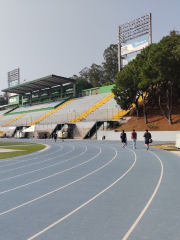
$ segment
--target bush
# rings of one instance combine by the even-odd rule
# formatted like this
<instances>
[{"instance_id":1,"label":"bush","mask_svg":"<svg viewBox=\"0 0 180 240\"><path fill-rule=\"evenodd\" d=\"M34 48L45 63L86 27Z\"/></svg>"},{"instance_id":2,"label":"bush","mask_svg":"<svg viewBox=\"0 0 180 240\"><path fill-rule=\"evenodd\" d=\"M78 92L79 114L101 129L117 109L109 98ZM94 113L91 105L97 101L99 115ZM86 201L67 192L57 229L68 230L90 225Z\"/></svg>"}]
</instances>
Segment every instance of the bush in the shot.
<instances>
[{"instance_id":1,"label":"bush","mask_svg":"<svg viewBox=\"0 0 180 240\"><path fill-rule=\"evenodd\" d=\"M153 129L154 130L158 128L158 126L155 122L155 124L149 124L146 126L150 129Z\"/></svg>"}]
</instances>

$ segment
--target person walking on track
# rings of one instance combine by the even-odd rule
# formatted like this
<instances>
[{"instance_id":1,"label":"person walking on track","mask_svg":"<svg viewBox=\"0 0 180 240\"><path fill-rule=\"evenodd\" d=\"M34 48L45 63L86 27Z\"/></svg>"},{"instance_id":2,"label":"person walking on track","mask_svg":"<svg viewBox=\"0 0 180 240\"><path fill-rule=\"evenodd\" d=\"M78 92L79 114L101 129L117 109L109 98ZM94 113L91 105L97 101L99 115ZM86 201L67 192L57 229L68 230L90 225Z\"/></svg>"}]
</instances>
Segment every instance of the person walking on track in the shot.
<instances>
[{"instance_id":1,"label":"person walking on track","mask_svg":"<svg viewBox=\"0 0 180 240\"><path fill-rule=\"evenodd\" d=\"M57 139L57 133L55 131L54 136L54 140L56 143Z\"/></svg>"},{"instance_id":2,"label":"person walking on track","mask_svg":"<svg viewBox=\"0 0 180 240\"><path fill-rule=\"evenodd\" d=\"M44 133L44 138L46 142L47 136L47 135L48 134Z\"/></svg>"},{"instance_id":3,"label":"person walking on track","mask_svg":"<svg viewBox=\"0 0 180 240\"><path fill-rule=\"evenodd\" d=\"M133 132L131 133L131 137L133 145L133 149L136 149L136 146L137 134L133 128Z\"/></svg>"},{"instance_id":4,"label":"person walking on track","mask_svg":"<svg viewBox=\"0 0 180 240\"><path fill-rule=\"evenodd\" d=\"M126 144L127 139L126 134L124 131L123 129L120 136L122 144L122 148L124 148Z\"/></svg>"},{"instance_id":5,"label":"person walking on track","mask_svg":"<svg viewBox=\"0 0 180 240\"><path fill-rule=\"evenodd\" d=\"M147 131L149 130L146 129L146 131L143 136L145 139L145 145L148 151L149 148L149 145L151 137L151 133Z\"/></svg>"},{"instance_id":6,"label":"person walking on track","mask_svg":"<svg viewBox=\"0 0 180 240\"><path fill-rule=\"evenodd\" d=\"M64 142L64 138L65 136L64 132L62 132L62 142Z\"/></svg>"}]
</instances>

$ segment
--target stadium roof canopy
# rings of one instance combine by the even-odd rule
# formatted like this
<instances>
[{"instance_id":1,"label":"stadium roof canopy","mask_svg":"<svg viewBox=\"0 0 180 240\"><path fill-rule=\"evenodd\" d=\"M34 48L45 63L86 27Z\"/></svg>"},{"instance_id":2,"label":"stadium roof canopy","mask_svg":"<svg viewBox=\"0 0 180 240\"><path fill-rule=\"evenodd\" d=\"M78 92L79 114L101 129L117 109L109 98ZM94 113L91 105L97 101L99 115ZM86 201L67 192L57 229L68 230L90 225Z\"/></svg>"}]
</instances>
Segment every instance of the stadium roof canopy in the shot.
<instances>
[{"instance_id":1,"label":"stadium roof canopy","mask_svg":"<svg viewBox=\"0 0 180 240\"><path fill-rule=\"evenodd\" d=\"M77 81L74 79L68 78L54 75L50 75L48 76L31 81L15 86L1 90L4 92L12 93L23 94L30 92L39 90L56 86L63 84L71 83L75 83Z\"/></svg>"}]
</instances>

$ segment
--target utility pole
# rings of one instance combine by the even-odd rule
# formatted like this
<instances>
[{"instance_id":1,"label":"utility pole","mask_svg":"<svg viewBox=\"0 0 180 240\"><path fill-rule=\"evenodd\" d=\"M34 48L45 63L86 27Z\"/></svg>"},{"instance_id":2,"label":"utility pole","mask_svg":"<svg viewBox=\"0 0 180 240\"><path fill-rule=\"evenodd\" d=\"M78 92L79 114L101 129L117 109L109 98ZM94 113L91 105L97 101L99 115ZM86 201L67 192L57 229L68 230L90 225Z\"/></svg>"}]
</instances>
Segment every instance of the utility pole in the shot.
<instances>
[{"instance_id":1,"label":"utility pole","mask_svg":"<svg viewBox=\"0 0 180 240\"><path fill-rule=\"evenodd\" d=\"M152 44L152 15L153 14L149 13L149 45Z\"/></svg>"},{"instance_id":2,"label":"utility pole","mask_svg":"<svg viewBox=\"0 0 180 240\"><path fill-rule=\"evenodd\" d=\"M120 34L120 25L118 28L118 70L120 73L121 69L121 47Z\"/></svg>"}]
</instances>

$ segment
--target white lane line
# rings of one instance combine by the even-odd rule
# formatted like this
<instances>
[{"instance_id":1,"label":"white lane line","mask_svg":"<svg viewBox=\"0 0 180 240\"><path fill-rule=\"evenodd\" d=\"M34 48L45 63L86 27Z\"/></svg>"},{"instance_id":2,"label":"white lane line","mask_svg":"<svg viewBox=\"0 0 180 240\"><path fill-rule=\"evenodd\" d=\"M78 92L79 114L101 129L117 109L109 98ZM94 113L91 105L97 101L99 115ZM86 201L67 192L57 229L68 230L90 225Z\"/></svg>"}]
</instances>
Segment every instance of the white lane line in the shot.
<instances>
[{"instance_id":1,"label":"white lane line","mask_svg":"<svg viewBox=\"0 0 180 240\"><path fill-rule=\"evenodd\" d=\"M146 205L140 214L131 227L122 239L122 240L126 240L130 235L137 225L141 219L142 217L145 213L151 203L155 196L158 190L162 180L163 174L163 164L160 158L154 153L150 151L153 154L157 157L161 165L161 172L159 180L157 185L151 197Z\"/></svg>"},{"instance_id":2,"label":"white lane line","mask_svg":"<svg viewBox=\"0 0 180 240\"><path fill-rule=\"evenodd\" d=\"M75 183L85 178L98 171L110 163L111 161L109 162L98 169L78 179L63 186L54 190L34 199L25 203L15 207L4 212L0 213L0 216L12 211L24 206L31 203L36 201L49 195L58 191ZM100 149L99 153L87 161L90 161L99 156L101 153L102 152L100 147L96 146L94 146Z\"/></svg>"},{"instance_id":3,"label":"white lane line","mask_svg":"<svg viewBox=\"0 0 180 240\"><path fill-rule=\"evenodd\" d=\"M4 191L0 192L0 195L14 190L30 185L44 180L58 175L65 172L77 167L85 163L87 162L85 162L83 163L82 163L68 169L64 170L60 172L58 172L54 174L48 176L37 180L23 185L21 185L17 187ZM85 151L82 153L69 159L69 160L72 159L73 159L82 155L87 151L87 147L85 145L84 148L85 146ZM83 146L82 144L81 146Z\"/></svg>"},{"instance_id":4,"label":"white lane line","mask_svg":"<svg viewBox=\"0 0 180 240\"><path fill-rule=\"evenodd\" d=\"M56 157L51 158L46 160L41 161L30 164L15 168L7 170L1 171L0 173L3 173L16 170L19 169L28 167L34 165L44 162L45 162L55 159L59 157L61 157L72 152L73 150L74 152L74 146L72 145L70 145L72 148L69 152L59 155ZM0 181L2 181L1 179Z\"/></svg>"},{"instance_id":5,"label":"white lane line","mask_svg":"<svg viewBox=\"0 0 180 240\"><path fill-rule=\"evenodd\" d=\"M2 173L15 170L18 169L23 168L27 166L29 166L43 162L45 160L38 162L37 162L27 165L26 165L19 167L14 168L2 171L0 173ZM23 160L15 163L9 164L7 164L0 167L4 167L3 166L5 167L11 165L13 165L17 163L23 163L29 161L33 160L32 159L30 160ZM61 151L63 147L61 145L61 148L57 151L53 153L55 153ZM44 157L47 155L43 156ZM35 157L34 159L36 159ZM52 157L51 159L53 159ZM46 159L45 161L47 161Z\"/></svg>"},{"instance_id":6,"label":"white lane line","mask_svg":"<svg viewBox=\"0 0 180 240\"><path fill-rule=\"evenodd\" d=\"M16 170L18 169L25 168L29 166L35 165L40 163L49 161L54 159L65 155L73 151L74 151L74 146L69 144L66 144L72 147L72 149L68 152L64 154L59 155L56 157L51 158L46 160L41 161L26 165L19 167L6 170L0 172L0 174L3 173ZM53 153L60 152L58 151L62 150L63 146L62 148L59 148L61 149ZM21 161L22 163L26 161ZM29 161L28 159L27 161ZM5 166L7 166L6 164Z\"/></svg>"},{"instance_id":7,"label":"white lane line","mask_svg":"<svg viewBox=\"0 0 180 240\"><path fill-rule=\"evenodd\" d=\"M23 158L25 156L16 156L18 157L9 158L0 160L0 163L4 162L15 161L16 159L19 160L19 158ZM42 150L40 150L40 151L28 154L27 155L28 157L34 155L38 154L42 152ZM47 150L51 149L51 145L48 145L49 147ZM46 145L47 144L39 143L40 144Z\"/></svg>"},{"instance_id":8,"label":"white lane line","mask_svg":"<svg viewBox=\"0 0 180 240\"><path fill-rule=\"evenodd\" d=\"M54 166L59 165L66 162L70 161L72 159L68 159L61 162L57 162L59 163L54 164L41 168L28 172L21 174L10 177L9 178L1 179L0 182L3 181L4 181L15 178L29 174L39 171L49 168ZM73 151L72 149L71 151L65 154L58 156L59 157L67 154ZM50 160L46 160L44 161L48 161ZM56 156L55 158L57 158ZM42 162L44 162L43 160Z\"/></svg>"},{"instance_id":9,"label":"white lane line","mask_svg":"<svg viewBox=\"0 0 180 240\"><path fill-rule=\"evenodd\" d=\"M135 153L135 152L130 149L129 150L134 153L135 157L135 159L133 163L129 169L119 178L114 182L106 188L92 198L88 200L88 201L81 205L77 208L57 221L47 227L41 231L29 238L26 240L31 240L37 237L42 234L48 230L61 222L79 210L91 202L102 194L108 190L112 187L118 182L132 169L136 162L137 158L136 154ZM111 161L113 161L117 156L117 150L115 148L111 147L112 148L116 151L116 155L114 157Z\"/></svg>"},{"instance_id":10,"label":"white lane line","mask_svg":"<svg viewBox=\"0 0 180 240\"><path fill-rule=\"evenodd\" d=\"M57 145L62 147L58 150L54 152L51 152L48 154L36 157L37 158L33 158L26 160L22 160L11 163L10 164L0 165L0 168L3 167L16 164L24 162L33 161L31 160L42 158L40 157L45 157L49 155L53 154L62 150L63 147L61 145ZM25 157L25 155L21 156L18 158L22 157ZM26 157L29 156L28 154Z\"/></svg>"}]
</instances>

